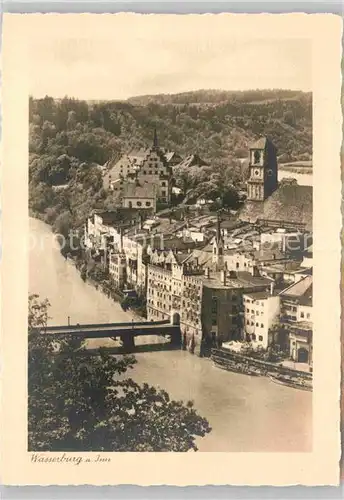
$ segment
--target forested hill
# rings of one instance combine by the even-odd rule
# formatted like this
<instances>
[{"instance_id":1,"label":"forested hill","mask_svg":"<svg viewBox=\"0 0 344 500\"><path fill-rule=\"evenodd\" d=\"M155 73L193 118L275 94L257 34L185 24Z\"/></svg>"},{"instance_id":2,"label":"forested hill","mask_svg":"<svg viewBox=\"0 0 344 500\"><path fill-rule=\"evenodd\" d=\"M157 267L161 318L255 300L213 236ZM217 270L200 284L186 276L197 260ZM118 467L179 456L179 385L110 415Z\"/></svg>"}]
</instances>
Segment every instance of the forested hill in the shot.
<instances>
[{"instance_id":1,"label":"forested hill","mask_svg":"<svg viewBox=\"0 0 344 500\"><path fill-rule=\"evenodd\" d=\"M244 175L239 158L247 157L249 145L261 135L268 135L277 147L281 162L312 159L312 95L307 93L278 90L232 92L209 90L202 90L180 94L137 97L125 101L89 102L68 98L54 99L48 96L42 99L30 99L29 113L30 129L29 145L30 157L30 209L36 213L42 213L51 221L55 220L57 214L66 209L75 214L80 224L92 206L109 204L108 195L102 191L101 171L95 165L104 165L109 158L116 157L131 149L145 147L152 143L153 129L157 128L160 146L183 155L197 154L210 165L206 173L207 180L211 174L226 172L226 182L233 182ZM183 170L176 179L177 185L187 185ZM58 193L54 186L68 184L68 189ZM192 172L191 184L201 182Z\"/></svg>"},{"instance_id":2,"label":"forested hill","mask_svg":"<svg viewBox=\"0 0 344 500\"><path fill-rule=\"evenodd\" d=\"M57 143L61 143L61 154L65 142L59 135L67 132L69 155L78 157L81 153L82 161L91 160L101 164L114 154L120 154L128 149L145 146L151 142L153 127L157 127L160 145L183 155L197 153L208 162L217 164L228 161L232 158L247 156L247 146L260 135L268 135L277 146L279 155L287 155L286 161L310 159L312 144L312 101L311 94L307 93L277 90L238 92L212 91L198 91L172 95L163 95L132 98L125 102L118 101L89 103L66 98L58 101L48 98L37 100L30 99L31 142L30 147L31 152L41 151L41 139L50 124L55 128ZM82 145L85 141L90 145L82 152ZM50 126L50 139L54 139L54 133Z\"/></svg>"},{"instance_id":3,"label":"forested hill","mask_svg":"<svg viewBox=\"0 0 344 500\"><path fill-rule=\"evenodd\" d=\"M218 104L229 102L251 104L262 104L270 100L272 101L281 100L297 100L303 97L306 99L311 99L311 94L293 90L277 89L258 90L230 91L214 89L203 90L205 89L173 94L167 94L147 95L131 97L126 101L134 105L146 105L150 103L163 104L172 104L176 105L191 104L199 105Z\"/></svg>"}]
</instances>

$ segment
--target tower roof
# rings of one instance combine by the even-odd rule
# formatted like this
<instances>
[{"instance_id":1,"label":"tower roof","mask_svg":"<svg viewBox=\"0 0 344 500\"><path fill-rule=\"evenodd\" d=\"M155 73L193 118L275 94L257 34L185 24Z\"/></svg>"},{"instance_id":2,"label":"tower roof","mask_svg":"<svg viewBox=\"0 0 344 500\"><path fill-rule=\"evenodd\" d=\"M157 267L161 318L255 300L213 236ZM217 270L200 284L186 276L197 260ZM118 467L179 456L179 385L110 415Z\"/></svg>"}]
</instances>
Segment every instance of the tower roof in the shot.
<instances>
[{"instance_id":1,"label":"tower roof","mask_svg":"<svg viewBox=\"0 0 344 500\"><path fill-rule=\"evenodd\" d=\"M154 129L153 144L153 148L158 148L158 140L156 126Z\"/></svg>"},{"instance_id":2,"label":"tower roof","mask_svg":"<svg viewBox=\"0 0 344 500\"><path fill-rule=\"evenodd\" d=\"M260 138L250 146L250 149L264 149L268 146L266 145L273 145L273 143L266 137L262 137Z\"/></svg>"},{"instance_id":3,"label":"tower roof","mask_svg":"<svg viewBox=\"0 0 344 500\"><path fill-rule=\"evenodd\" d=\"M217 221L216 238L216 243L223 242L222 234L221 229L221 221L219 213L217 213Z\"/></svg>"}]
</instances>

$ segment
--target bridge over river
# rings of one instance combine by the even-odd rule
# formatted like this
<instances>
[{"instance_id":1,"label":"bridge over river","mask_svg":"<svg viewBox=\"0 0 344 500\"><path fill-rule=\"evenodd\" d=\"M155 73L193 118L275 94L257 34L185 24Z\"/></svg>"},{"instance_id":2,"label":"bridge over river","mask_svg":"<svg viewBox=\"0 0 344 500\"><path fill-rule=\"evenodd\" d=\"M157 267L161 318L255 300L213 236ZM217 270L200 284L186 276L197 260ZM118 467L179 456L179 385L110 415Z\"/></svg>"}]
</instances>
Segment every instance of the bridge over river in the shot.
<instances>
[{"instance_id":1,"label":"bridge over river","mask_svg":"<svg viewBox=\"0 0 344 500\"><path fill-rule=\"evenodd\" d=\"M181 346L181 335L179 323L179 317L175 315L171 315L171 320L164 320L151 322L147 321L143 322L109 323L75 325L47 326L41 330L42 335L53 336L57 338L69 336L74 339L94 339L109 338L113 340L120 340L122 344L122 352L130 353L135 351L135 337L155 335L161 337L169 338L169 342L164 342L163 345L168 348Z\"/></svg>"}]
</instances>

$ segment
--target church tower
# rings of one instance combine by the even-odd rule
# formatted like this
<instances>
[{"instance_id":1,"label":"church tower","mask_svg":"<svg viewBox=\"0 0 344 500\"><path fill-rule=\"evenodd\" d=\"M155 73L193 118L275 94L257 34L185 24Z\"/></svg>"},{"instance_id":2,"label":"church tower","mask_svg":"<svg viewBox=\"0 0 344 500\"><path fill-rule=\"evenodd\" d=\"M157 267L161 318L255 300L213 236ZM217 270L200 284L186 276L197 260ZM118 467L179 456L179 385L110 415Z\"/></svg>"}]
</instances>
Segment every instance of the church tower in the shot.
<instances>
[{"instance_id":1,"label":"church tower","mask_svg":"<svg viewBox=\"0 0 344 500\"><path fill-rule=\"evenodd\" d=\"M247 183L248 193L247 199L250 201L263 201L267 198L278 188L278 183L277 150L271 141L267 138L262 138L250 147L249 158L249 179Z\"/></svg>"},{"instance_id":2,"label":"church tower","mask_svg":"<svg viewBox=\"0 0 344 500\"><path fill-rule=\"evenodd\" d=\"M221 270L223 268L224 260L224 242L223 237L221 231L219 213L217 216L217 227L216 236L213 245L213 262L216 266L216 270Z\"/></svg>"}]
</instances>

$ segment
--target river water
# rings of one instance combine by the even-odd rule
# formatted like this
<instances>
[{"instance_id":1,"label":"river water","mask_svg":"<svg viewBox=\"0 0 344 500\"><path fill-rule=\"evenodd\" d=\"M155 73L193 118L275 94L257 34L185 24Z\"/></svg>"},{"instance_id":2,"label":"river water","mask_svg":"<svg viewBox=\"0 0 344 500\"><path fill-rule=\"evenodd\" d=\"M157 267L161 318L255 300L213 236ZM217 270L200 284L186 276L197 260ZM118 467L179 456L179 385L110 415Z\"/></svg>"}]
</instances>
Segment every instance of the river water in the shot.
<instances>
[{"instance_id":1,"label":"river water","mask_svg":"<svg viewBox=\"0 0 344 500\"><path fill-rule=\"evenodd\" d=\"M253 377L227 372L213 366L209 359L203 359L180 350L174 351L149 352L136 354L138 362L130 372L130 376L138 383L146 382L152 385L165 389L173 399L186 401L192 399L198 413L207 418L212 428L212 432L198 441L199 451L257 452L311 451L312 424L312 393L278 385L263 377ZM131 321L131 314L123 311L118 303L112 301L91 285L83 282L73 264L62 257L51 232L50 227L38 220L30 219L30 250L29 289L30 293L38 293L42 299L48 298L51 305L49 312L50 317L49 324L67 324L69 315L72 324Z\"/></svg>"},{"instance_id":2,"label":"river water","mask_svg":"<svg viewBox=\"0 0 344 500\"><path fill-rule=\"evenodd\" d=\"M305 186L312 186L313 184L313 177L312 173L299 173L293 172L279 168L278 171L278 179L279 183L284 178L292 179L292 178L297 180L298 185Z\"/></svg>"}]
</instances>

